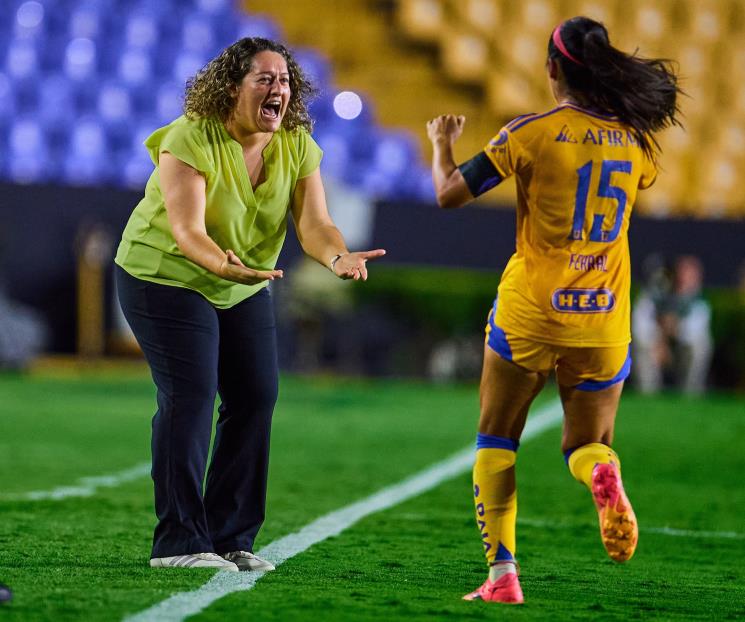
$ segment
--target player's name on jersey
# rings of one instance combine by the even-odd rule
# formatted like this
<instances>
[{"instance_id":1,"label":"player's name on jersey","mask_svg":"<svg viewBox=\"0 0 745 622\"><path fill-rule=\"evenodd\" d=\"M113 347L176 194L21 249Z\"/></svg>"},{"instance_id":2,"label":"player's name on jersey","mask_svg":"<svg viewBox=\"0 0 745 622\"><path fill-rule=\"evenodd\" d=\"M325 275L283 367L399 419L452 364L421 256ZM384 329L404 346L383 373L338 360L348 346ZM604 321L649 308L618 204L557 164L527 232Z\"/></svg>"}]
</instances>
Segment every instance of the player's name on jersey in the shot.
<instances>
[{"instance_id":1,"label":"player's name on jersey","mask_svg":"<svg viewBox=\"0 0 745 622\"><path fill-rule=\"evenodd\" d=\"M627 130L614 129L590 128L586 128L580 141L570 127L565 124L555 138L555 142L561 142L573 144L588 144L626 147L630 146L639 147L639 143L633 133Z\"/></svg>"},{"instance_id":2,"label":"player's name on jersey","mask_svg":"<svg viewBox=\"0 0 745 622\"><path fill-rule=\"evenodd\" d=\"M606 288L594 289L572 288L554 290L552 297L552 306L556 311L564 313L605 313L611 311L615 305L615 297L612 291Z\"/></svg>"},{"instance_id":3,"label":"player's name on jersey","mask_svg":"<svg viewBox=\"0 0 745 622\"><path fill-rule=\"evenodd\" d=\"M602 255L591 255L572 253L570 256L568 264L568 268L578 271L596 271L607 272L608 256L604 254Z\"/></svg>"}]
</instances>

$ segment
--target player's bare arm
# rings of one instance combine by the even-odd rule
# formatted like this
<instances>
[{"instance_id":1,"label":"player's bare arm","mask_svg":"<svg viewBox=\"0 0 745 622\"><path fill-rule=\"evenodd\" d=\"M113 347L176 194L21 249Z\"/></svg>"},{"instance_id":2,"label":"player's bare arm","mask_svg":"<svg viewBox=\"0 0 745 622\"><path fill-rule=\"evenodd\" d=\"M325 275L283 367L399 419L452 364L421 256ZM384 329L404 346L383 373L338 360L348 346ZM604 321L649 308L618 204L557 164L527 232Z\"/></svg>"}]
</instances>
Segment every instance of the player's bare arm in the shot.
<instances>
[{"instance_id":1,"label":"player's bare arm","mask_svg":"<svg viewBox=\"0 0 745 622\"><path fill-rule=\"evenodd\" d=\"M466 117L451 115L442 115L427 122L427 132L433 147L432 172L438 206L445 208L461 207L492 188L502 181L502 177L484 150L460 165L455 164L452 149L453 145L462 133Z\"/></svg>"},{"instance_id":2,"label":"player's bare arm","mask_svg":"<svg viewBox=\"0 0 745 622\"><path fill-rule=\"evenodd\" d=\"M453 145L461 135L465 122L465 117L461 115L446 114L434 118L427 123L427 133L433 147L432 172L438 206L445 208L461 207L475 198L471 193L466 182L453 157Z\"/></svg>"}]
</instances>

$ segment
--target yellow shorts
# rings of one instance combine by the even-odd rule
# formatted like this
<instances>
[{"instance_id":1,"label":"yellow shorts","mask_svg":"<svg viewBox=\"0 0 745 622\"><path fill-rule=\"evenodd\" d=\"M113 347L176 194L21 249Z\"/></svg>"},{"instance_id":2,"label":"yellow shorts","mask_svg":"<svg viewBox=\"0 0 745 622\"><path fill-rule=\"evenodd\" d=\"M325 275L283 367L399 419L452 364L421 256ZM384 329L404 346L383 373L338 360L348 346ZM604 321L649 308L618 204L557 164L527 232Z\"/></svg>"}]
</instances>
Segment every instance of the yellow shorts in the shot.
<instances>
[{"instance_id":1,"label":"yellow shorts","mask_svg":"<svg viewBox=\"0 0 745 622\"><path fill-rule=\"evenodd\" d=\"M630 372L631 366L630 345L610 347L569 347L538 342L532 339L507 334L494 322L496 303L490 311L486 328L486 344L501 357L531 371L547 375L555 368L558 384L586 391L600 391L626 379Z\"/></svg>"}]
</instances>

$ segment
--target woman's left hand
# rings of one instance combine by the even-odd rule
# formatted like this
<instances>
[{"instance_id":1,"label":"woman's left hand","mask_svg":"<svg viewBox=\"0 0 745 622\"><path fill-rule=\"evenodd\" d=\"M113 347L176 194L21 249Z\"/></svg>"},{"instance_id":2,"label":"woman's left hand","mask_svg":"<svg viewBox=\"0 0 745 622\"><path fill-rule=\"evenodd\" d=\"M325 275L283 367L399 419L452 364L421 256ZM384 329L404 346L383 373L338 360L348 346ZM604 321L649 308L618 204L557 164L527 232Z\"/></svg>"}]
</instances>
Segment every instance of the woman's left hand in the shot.
<instances>
[{"instance_id":1,"label":"woman's left hand","mask_svg":"<svg viewBox=\"0 0 745 622\"><path fill-rule=\"evenodd\" d=\"M367 280L368 273L366 267L367 260L373 260L385 255L386 251L383 249L375 249L377 250L344 253L335 262L333 266L333 271L335 275L342 279Z\"/></svg>"}]
</instances>

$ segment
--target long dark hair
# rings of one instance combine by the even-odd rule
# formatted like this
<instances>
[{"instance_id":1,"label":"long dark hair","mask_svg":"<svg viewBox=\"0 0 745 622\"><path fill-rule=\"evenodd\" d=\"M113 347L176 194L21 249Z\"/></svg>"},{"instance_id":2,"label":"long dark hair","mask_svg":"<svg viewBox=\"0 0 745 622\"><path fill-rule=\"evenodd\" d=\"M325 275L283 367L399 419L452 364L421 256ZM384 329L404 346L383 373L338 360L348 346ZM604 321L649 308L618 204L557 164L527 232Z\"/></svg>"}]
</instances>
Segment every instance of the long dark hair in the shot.
<instances>
[{"instance_id":1,"label":"long dark hair","mask_svg":"<svg viewBox=\"0 0 745 622\"><path fill-rule=\"evenodd\" d=\"M215 117L224 122L228 120L233 112L236 102L235 88L239 86L244 76L250 72L254 55L267 50L281 54L287 63L291 93L287 110L281 124L290 131L300 127L312 131L312 121L307 108L309 100L315 95L315 90L290 52L285 46L274 41L258 37L241 39L227 48L203 68L193 77L187 81L184 108L185 115L190 118L207 117Z\"/></svg>"},{"instance_id":2,"label":"long dark hair","mask_svg":"<svg viewBox=\"0 0 745 622\"><path fill-rule=\"evenodd\" d=\"M672 62L666 59L650 59L623 52L613 47L610 43L607 30L603 24L586 17L579 16L568 20L556 28L548 42L548 56L560 64L569 91L584 105L616 115L623 122L631 127L643 150L653 159L661 149L653 133L673 125L680 125L677 95L682 92L678 85L678 79Z\"/></svg>"}]
</instances>

